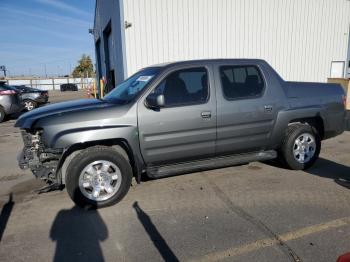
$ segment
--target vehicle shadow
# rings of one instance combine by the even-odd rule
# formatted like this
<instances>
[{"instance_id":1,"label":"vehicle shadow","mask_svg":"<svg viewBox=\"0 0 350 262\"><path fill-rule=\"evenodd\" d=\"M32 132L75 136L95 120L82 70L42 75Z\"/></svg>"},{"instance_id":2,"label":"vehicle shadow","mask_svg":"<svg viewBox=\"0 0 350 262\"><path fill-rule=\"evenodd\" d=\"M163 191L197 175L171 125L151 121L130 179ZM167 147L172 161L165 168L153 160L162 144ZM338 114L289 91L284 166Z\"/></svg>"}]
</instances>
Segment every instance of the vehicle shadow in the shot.
<instances>
[{"instance_id":1,"label":"vehicle shadow","mask_svg":"<svg viewBox=\"0 0 350 262\"><path fill-rule=\"evenodd\" d=\"M348 166L343 165L330 160L320 157L312 167L306 170L303 171L305 172L314 175L331 179L336 183L340 185L349 189L350 189L350 167ZM284 168L284 167L280 162L273 160L269 161L266 161L262 163L278 168Z\"/></svg>"},{"instance_id":2,"label":"vehicle shadow","mask_svg":"<svg viewBox=\"0 0 350 262\"><path fill-rule=\"evenodd\" d=\"M350 189L350 167L348 166L343 165L330 160L322 158L319 158L314 165L314 166L304 171L310 174L331 179L333 179L335 183L347 188Z\"/></svg>"},{"instance_id":3,"label":"vehicle shadow","mask_svg":"<svg viewBox=\"0 0 350 262\"><path fill-rule=\"evenodd\" d=\"M139 219L145 230L149 236L154 245L157 249L161 256L163 257L164 261L179 261L179 260L170 248L166 242L153 223L151 219L147 214L147 213L142 210L137 201L133 203L133 207L135 210Z\"/></svg>"},{"instance_id":4,"label":"vehicle shadow","mask_svg":"<svg viewBox=\"0 0 350 262\"><path fill-rule=\"evenodd\" d=\"M3 206L0 216L0 243L2 239L2 238L8 222L9 218L11 215L15 203L13 200L13 195L14 194L10 193L8 202Z\"/></svg>"},{"instance_id":5,"label":"vehicle shadow","mask_svg":"<svg viewBox=\"0 0 350 262\"><path fill-rule=\"evenodd\" d=\"M50 238L57 244L53 261L98 261L104 261L104 258L100 243L108 238L108 230L106 225L97 210L85 210L79 207L75 206L73 208L59 211L52 225L50 232Z\"/></svg>"}]
</instances>

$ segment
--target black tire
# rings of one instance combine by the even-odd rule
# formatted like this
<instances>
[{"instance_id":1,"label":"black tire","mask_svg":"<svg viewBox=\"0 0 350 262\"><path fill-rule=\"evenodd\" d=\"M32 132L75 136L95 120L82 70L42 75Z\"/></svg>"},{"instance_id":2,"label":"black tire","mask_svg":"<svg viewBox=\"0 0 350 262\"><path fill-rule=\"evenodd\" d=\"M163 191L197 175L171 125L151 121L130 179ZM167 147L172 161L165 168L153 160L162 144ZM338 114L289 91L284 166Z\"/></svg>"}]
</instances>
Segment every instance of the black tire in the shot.
<instances>
[{"instance_id":1,"label":"black tire","mask_svg":"<svg viewBox=\"0 0 350 262\"><path fill-rule=\"evenodd\" d=\"M71 161L67 169L66 176L66 185L67 191L71 199L80 207L89 209L92 208L99 208L113 205L119 202L127 193L131 185L132 177L132 169L129 162L118 150L105 146L94 146L81 151ZM121 183L119 188L116 193L107 200L97 201L87 198L80 189L79 184L79 177L84 168L95 161L100 161L100 160L112 162L114 164L118 167L121 173Z\"/></svg>"},{"instance_id":2,"label":"black tire","mask_svg":"<svg viewBox=\"0 0 350 262\"><path fill-rule=\"evenodd\" d=\"M311 126L307 124L298 124L300 123L291 125L287 128L286 133L284 139L282 143L281 150L279 157L287 168L294 170L304 170L310 168L315 162L318 159L321 148L321 140L319 135L316 129ZM303 163L299 162L294 155L293 150L295 145L295 141L303 134L310 134L314 139L316 147L313 155L307 162Z\"/></svg>"},{"instance_id":3,"label":"black tire","mask_svg":"<svg viewBox=\"0 0 350 262\"><path fill-rule=\"evenodd\" d=\"M37 108L37 103L35 101L28 99L24 100L23 99L23 104L26 111L31 111L36 108Z\"/></svg>"},{"instance_id":4,"label":"black tire","mask_svg":"<svg viewBox=\"0 0 350 262\"><path fill-rule=\"evenodd\" d=\"M5 113L4 109L0 106L0 123L3 122L4 119L6 114Z\"/></svg>"}]
</instances>

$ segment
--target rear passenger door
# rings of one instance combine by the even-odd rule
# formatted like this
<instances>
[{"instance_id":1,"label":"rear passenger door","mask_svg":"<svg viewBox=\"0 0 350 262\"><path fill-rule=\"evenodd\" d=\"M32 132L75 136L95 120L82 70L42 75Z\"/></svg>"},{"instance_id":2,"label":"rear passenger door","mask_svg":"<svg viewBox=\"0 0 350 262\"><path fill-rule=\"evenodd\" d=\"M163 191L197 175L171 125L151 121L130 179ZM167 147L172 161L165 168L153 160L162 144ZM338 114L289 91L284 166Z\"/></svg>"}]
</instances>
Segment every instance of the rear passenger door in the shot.
<instances>
[{"instance_id":1,"label":"rear passenger door","mask_svg":"<svg viewBox=\"0 0 350 262\"><path fill-rule=\"evenodd\" d=\"M138 117L139 135L141 150L144 159L148 165L157 165L174 163L198 159L215 155L216 127L216 105L215 90L212 85L213 81L211 66L195 66L193 67L182 68L170 70L162 79L157 81L151 91L142 99L138 102ZM146 106L145 100L149 96L157 96L164 94L165 106L159 109L152 109Z\"/></svg>"},{"instance_id":2,"label":"rear passenger door","mask_svg":"<svg viewBox=\"0 0 350 262\"><path fill-rule=\"evenodd\" d=\"M237 153L242 153L266 149L269 145L271 134L276 116L276 102L272 92L267 84L266 79L261 69L258 65L230 64L228 65L217 65L215 71L216 75L217 109L217 134L216 153L219 155Z\"/></svg>"}]
</instances>

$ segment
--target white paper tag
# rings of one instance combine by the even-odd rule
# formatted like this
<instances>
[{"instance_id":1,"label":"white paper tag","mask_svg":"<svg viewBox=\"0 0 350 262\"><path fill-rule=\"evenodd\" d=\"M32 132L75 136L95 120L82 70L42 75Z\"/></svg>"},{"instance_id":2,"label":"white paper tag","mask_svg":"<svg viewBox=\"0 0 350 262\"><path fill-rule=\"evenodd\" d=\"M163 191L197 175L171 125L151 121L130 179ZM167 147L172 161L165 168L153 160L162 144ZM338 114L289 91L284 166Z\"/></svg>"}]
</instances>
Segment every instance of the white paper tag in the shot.
<instances>
[{"instance_id":1,"label":"white paper tag","mask_svg":"<svg viewBox=\"0 0 350 262\"><path fill-rule=\"evenodd\" d=\"M141 76L135 81L147 82L154 76Z\"/></svg>"}]
</instances>

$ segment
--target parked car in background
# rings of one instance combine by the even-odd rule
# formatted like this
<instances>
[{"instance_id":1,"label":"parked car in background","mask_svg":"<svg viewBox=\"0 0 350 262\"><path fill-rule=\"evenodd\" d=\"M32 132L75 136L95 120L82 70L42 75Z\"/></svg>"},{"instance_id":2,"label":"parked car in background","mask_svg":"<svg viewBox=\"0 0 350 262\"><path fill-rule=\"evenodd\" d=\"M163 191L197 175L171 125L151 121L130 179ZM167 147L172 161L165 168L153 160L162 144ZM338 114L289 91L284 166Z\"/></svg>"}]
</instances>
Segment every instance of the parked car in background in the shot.
<instances>
[{"instance_id":1,"label":"parked car in background","mask_svg":"<svg viewBox=\"0 0 350 262\"><path fill-rule=\"evenodd\" d=\"M14 88L10 86L9 86L3 82L0 82L0 123L4 120L5 116L21 112L23 108L22 104L21 103L20 95L19 91Z\"/></svg>"},{"instance_id":2,"label":"parked car in background","mask_svg":"<svg viewBox=\"0 0 350 262\"><path fill-rule=\"evenodd\" d=\"M60 86L60 90L61 92L68 91L78 91L78 86L76 84L70 83L66 83L68 84L61 84Z\"/></svg>"},{"instance_id":3,"label":"parked car in background","mask_svg":"<svg viewBox=\"0 0 350 262\"><path fill-rule=\"evenodd\" d=\"M42 90L35 88L28 87L23 85L19 85L21 86L12 86L15 88L20 92L20 97L25 110L30 111L34 109L39 106L47 103L49 98L48 91L46 90Z\"/></svg>"},{"instance_id":4,"label":"parked car in background","mask_svg":"<svg viewBox=\"0 0 350 262\"><path fill-rule=\"evenodd\" d=\"M258 161L263 161L278 158L288 169L303 170L312 166L318 158L321 148L321 141L342 134L345 128L345 93L341 86L336 84L292 82L284 81L269 64L262 60L246 59L209 60L188 61L158 65L142 69L119 85L101 100L93 99L79 100L52 105L22 115L14 126L21 128L24 144L24 148L18 160L21 168L30 168L34 175L46 181L51 185L60 186L65 184L69 195L77 205L87 207L101 207L114 204L121 200L129 190L133 175L140 183L142 174L155 178Z\"/></svg>"}]
</instances>

